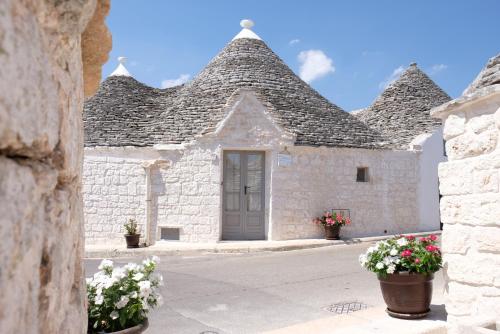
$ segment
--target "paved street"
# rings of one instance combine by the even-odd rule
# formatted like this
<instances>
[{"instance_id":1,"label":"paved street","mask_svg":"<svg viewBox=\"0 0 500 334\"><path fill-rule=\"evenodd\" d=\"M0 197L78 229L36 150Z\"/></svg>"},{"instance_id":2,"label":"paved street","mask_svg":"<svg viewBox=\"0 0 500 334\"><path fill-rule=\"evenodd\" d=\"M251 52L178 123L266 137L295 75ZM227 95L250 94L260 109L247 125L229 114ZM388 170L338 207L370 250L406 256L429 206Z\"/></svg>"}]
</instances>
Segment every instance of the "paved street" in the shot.
<instances>
[{"instance_id":1,"label":"paved street","mask_svg":"<svg viewBox=\"0 0 500 334\"><path fill-rule=\"evenodd\" d=\"M165 299L164 306L151 314L148 334L163 333L188 334L209 333L259 333L332 316L325 308L331 304L355 301L367 304L369 308L382 305L383 301L375 275L364 270L358 263L358 255L371 244L364 243L344 246L335 246L316 249L282 252L239 254L214 254L191 257L170 256L161 258L160 270L164 276L165 284L162 292ZM442 273L438 272L435 279L433 304L442 304L443 283ZM100 260L85 260L87 277L94 273ZM127 263L129 259L115 260L116 263ZM140 261L142 257L133 260Z\"/></svg>"}]
</instances>

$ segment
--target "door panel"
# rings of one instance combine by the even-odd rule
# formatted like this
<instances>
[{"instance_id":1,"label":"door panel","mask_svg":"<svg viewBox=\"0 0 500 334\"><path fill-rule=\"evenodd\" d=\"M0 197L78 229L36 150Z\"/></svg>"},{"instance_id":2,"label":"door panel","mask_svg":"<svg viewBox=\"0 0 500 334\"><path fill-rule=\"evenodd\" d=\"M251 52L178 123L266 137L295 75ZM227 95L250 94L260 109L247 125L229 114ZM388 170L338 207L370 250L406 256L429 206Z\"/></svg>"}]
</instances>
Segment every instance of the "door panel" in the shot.
<instances>
[{"instance_id":1,"label":"door panel","mask_svg":"<svg viewBox=\"0 0 500 334\"><path fill-rule=\"evenodd\" d=\"M261 240L265 239L265 199L264 193L265 157L263 152L230 151L224 153L223 180L223 212L222 235L222 240Z\"/></svg>"}]
</instances>

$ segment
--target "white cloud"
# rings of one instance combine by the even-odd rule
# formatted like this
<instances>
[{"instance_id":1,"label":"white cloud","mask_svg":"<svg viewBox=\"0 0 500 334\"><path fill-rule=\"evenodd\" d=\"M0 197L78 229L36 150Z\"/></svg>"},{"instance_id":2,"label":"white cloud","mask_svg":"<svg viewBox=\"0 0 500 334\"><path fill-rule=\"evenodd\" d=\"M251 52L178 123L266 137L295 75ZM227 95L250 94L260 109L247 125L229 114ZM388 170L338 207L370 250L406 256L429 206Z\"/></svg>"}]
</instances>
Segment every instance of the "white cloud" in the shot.
<instances>
[{"instance_id":1,"label":"white cloud","mask_svg":"<svg viewBox=\"0 0 500 334\"><path fill-rule=\"evenodd\" d=\"M291 46L292 46L300 42L300 39L293 39L291 40L290 40L288 44Z\"/></svg>"},{"instance_id":2,"label":"white cloud","mask_svg":"<svg viewBox=\"0 0 500 334\"><path fill-rule=\"evenodd\" d=\"M399 78L404 71L406 69L402 66L399 66L399 67L395 69L389 77L388 77L383 81L379 83L379 87L380 89L384 89L386 88L395 81Z\"/></svg>"},{"instance_id":3,"label":"white cloud","mask_svg":"<svg viewBox=\"0 0 500 334\"><path fill-rule=\"evenodd\" d=\"M444 64L435 64L430 68L429 73L431 75L433 75L445 70L449 67L448 66Z\"/></svg>"},{"instance_id":4,"label":"white cloud","mask_svg":"<svg viewBox=\"0 0 500 334\"><path fill-rule=\"evenodd\" d=\"M181 74L178 78L174 79L167 79L162 81L161 84L161 88L167 88L177 86L186 83L190 78L190 74Z\"/></svg>"},{"instance_id":5,"label":"white cloud","mask_svg":"<svg viewBox=\"0 0 500 334\"><path fill-rule=\"evenodd\" d=\"M301 79L308 83L313 81L335 71L335 67L333 65L333 60L326 55L322 50L307 50L305 51L301 51L298 56L298 59L300 63L299 75Z\"/></svg>"}]
</instances>

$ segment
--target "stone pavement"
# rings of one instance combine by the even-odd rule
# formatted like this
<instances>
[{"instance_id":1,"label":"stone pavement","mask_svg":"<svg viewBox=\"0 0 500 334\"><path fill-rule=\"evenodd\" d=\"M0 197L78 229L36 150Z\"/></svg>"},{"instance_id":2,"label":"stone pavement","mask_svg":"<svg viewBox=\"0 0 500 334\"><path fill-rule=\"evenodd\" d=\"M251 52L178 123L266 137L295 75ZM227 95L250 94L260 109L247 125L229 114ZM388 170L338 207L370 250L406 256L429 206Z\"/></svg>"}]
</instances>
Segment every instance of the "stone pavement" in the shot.
<instances>
[{"instance_id":1,"label":"stone pavement","mask_svg":"<svg viewBox=\"0 0 500 334\"><path fill-rule=\"evenodd\" d=\"M125 245L125 239L122 245L115 244L101 245L86 245L85 250L85 258L108 258L150 256L154 255L159 256L164 256L179 255L186 256L199 255L209 253L247 253L277 251L286 251L324 247L338 245L349 245L367 242L372 242L393 237L395 235L385 235L384 236L357 238L337 240L313 239L283 240L285 241L223 241L216 243L191 243L175 241L158 241L155 245L133 249L127 249ZM434 234L441 234L441 231L428 231L430 232L410 233L416 236Z\"/></svg>"}]
</instances>

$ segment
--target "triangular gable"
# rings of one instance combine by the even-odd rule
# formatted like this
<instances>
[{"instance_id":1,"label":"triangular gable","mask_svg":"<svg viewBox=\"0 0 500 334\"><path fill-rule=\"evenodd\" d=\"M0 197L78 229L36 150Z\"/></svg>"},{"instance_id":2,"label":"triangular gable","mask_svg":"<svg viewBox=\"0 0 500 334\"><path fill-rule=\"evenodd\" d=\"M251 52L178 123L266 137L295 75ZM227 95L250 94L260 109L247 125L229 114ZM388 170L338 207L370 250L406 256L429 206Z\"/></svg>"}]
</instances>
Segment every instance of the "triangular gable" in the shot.
<instances>
[{"instance_id":1,"label":"triangular gable","mask_svg":"<svg viewBox=\"0 0 500 334\"><path fill-rule=\"evenodd\" d=\"M295 136L279 125L279 121L273 117L269 110L273 106L267 106L259 99L257 94L251 90L245 89L239 89L227 100L223 119L213 128L205 132L206 135L212 137L231 143L242 145L253 145L257 144L266 146L279 142L286 142L291 145L295 140Z\"/></svg>"}]
</instances>

